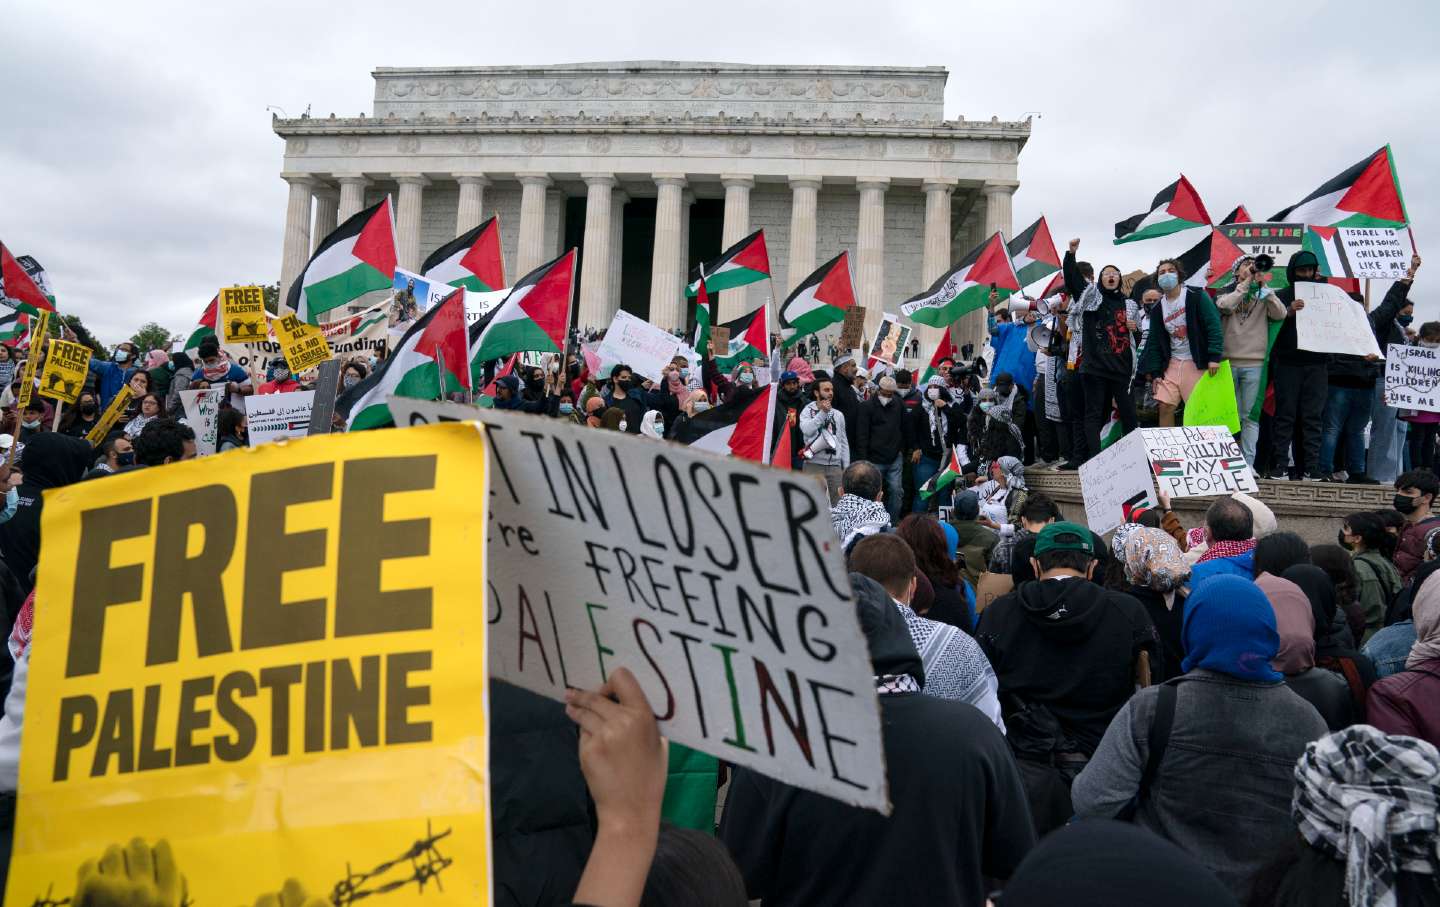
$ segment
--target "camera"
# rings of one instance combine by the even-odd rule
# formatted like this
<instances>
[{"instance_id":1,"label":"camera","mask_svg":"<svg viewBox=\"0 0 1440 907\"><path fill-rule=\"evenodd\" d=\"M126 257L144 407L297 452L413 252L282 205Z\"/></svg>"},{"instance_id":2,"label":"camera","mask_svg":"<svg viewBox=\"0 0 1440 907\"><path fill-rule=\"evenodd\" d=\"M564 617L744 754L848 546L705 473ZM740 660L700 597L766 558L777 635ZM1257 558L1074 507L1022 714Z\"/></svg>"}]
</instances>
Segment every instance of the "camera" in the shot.
<instances>
[{"instance_id":1,"label":"camera","mask_svg":"<svg viewBox=\"0 0 1440 907\"><path fill-rule=\"evenodd\" d=\"M1267 254L1261 253L1255 256L1252 263L1253 271L1257 273L1270 271L1274 268L1275 264L1273 257Z\"/></svg>"}]
</instances>

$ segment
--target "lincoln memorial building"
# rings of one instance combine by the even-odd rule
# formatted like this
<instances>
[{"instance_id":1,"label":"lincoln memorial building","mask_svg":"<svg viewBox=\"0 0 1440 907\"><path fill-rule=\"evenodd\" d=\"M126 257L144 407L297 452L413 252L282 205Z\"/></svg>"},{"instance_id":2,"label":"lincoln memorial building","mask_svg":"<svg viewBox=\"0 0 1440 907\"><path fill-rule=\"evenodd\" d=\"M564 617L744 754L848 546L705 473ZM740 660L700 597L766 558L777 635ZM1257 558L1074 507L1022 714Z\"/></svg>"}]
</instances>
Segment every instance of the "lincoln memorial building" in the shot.
<instances>
[{"instance_id":1,"label":"lincoln memorial building","mask_svg":"<svg viewBox=\"0 0 1440 907\"><path fill-rule=\"evenodd\" d=\"M780 66L669 62L619 62L511 67L378 68L372 115L275 119L272 128L286 142L282 177L289 185L282 265L282 294L303 267L315 244L344 219L389 194L395 207L399 266L413 270L436 248L494 214L499 218L507 283L573 246L581 249L574 324L602 328L620 308L668 328L684 328L692 315L682 296L690 270L755 229L764 228L773 280L720 294L720 321L736 318L774 296L778 303L821 262L850 250L857 297L871 324L935 280L971 248L998 229L1009 238L1019 152L1029 137L1029 123L945 116L943 67ZM978 341L984 332L983 314L976 312L958 326L957 342ZM940 331L920 328L927 356Z\"/></svg>"}]
</instances>

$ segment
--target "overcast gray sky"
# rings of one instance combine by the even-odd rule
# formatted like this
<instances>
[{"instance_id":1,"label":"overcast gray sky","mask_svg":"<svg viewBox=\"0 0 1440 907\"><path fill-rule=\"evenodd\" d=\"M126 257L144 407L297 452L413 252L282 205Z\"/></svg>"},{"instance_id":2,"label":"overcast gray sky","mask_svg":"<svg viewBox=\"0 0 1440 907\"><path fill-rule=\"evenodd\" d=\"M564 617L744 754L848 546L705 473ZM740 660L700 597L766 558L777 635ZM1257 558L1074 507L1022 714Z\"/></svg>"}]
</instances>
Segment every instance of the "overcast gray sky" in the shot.
<instances>
[{"instance_id":1,"label":"overcast gray sky","mask_svg":"<svg viewBox=\"0 0 1440 907\"><path fill-rule=\"evenodd\" d=\"M693 59L753 63L942 65L950 69L946 115L1012 119L1039 110L1031 141L1022 152L1013 221L1018 229L1045 212L1058 244L1080 235L1087 258L1132 269L1187 248L1203 235L1197 231L1129 246L1110 246L1113 222L1145 209L1155 191L1185 172L1217 219L1242 201L1256 218L1265 218L1387 142L1392 143L1421 253L1432 243L1440 200L1440 57L1440 5L1432 0L1304 3L980 2L732 0L682 15L679 4L654 0L521 3L351 0L338 6L269 0L99 3L9 0L0 32L0 84L6 91L0 134L0 236L15 252L34 254L50 272L62 311L78 313L102 341L114 343L148 319L188 331L219 285L275 281L279 273L286 192L280 178L283 143L271 133L267 104L297 115L309 104L316 116L370 111L375 66L525 64L638 59ZM1432 245L1436 259L1416 288L1420 319L1440 317L1440 245Z\"/></svg>"}]
</instances>

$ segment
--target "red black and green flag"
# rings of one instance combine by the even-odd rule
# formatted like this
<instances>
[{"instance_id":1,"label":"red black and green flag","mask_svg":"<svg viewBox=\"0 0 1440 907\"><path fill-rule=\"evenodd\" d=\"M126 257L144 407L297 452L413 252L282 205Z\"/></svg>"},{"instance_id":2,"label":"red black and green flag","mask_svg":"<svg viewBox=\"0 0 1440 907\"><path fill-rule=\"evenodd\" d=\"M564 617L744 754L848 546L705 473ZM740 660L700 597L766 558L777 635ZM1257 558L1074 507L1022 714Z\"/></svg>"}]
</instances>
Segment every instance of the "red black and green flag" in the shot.
<instances>
[{"instance_id":1,"label":"red black and green flag","mask_svg":"<svg viewBox=\"0 0 1440 907\"><path fill-rule=\"evenodd\" d=\"M40 287L3 242L0 242L0 295L9 300L16 309L31 314L37 314L41 311L55 311L54 302Z\"/></svg>"},{"instance_id":2,"label":"red black and green flag","mask_svg":"<svg viewBox=\"0 0 1440 907\"><path fill-rule=\"evenodd\" d=\"M848 253L843 252L822 265L799 285L779 308L779 323L782 329L793 331L784 342L788 346L807 336L817 333L830 325L843 322L848 309L855 305L855 294L848 261Z\"/></svg>"},{"instance_id":3,"label":"red black and green flag","mask_svg":"<svg viewBox=\"0 0 1440 907\"><path fill-rule=\"evenodd\" d=\"M1320 186L1300 202L1272 215L1270 221L1300 223L1311 225L1349 227L1401 227L1408 224L1408 218L1390 145L1386 145Z\"/></svg>"},{"instance_id":4,"label":"red black and green flag","mask_svg":"<svg viewBox=\"0 0 1440 907\"><path fill-rule=\"evenodd\" d=\"M29 314L18 310L11 310L0 317L0 344L7 346L17 346L29 331Z\"/></svg>"},{"instance_id":5,"label":"red black and green flag","mask_svg":"<svg viewBox=\"0 0 1440 907\"><path fill-rule=\"evenodd\" d=\"M722 325L730 330L728 352L714 357L716 365L726 372L744 362L768 362L770 353L766 314L766 307L762 306L753 311Z\"/></svg>"},{"instance_id":6,"label":"red black and green flag","mask_svg":"<svg viewBox=\"0 0 1440 907\"><path fill-rule=\"evenodd\" d=\"M398 396L429 400L472 387L471 374L467 359L468 344L462 291L457 290L430 308L406 331L393 353L368 376L353 387L344 391L336 401L335 411L345 420L347 432L394 425L388 404L391 397Z\"/></svg>"},{"instance_id":7,"label":"red black and green flag","mask_svg":"<svg viewBox=\"0 0 1440 907\"><path fill-rule=\"evenodd\" d=\"M739 388L730 401L677 423L675 442L726 456L732 455L757 462L771 462L774 415L779 384L773 383L764 388L752 389Z\"/></svg>"},{"instance_id":8,"label":"red black and green flag","mask_svg":"<svg viewBox=\"0 0 1440 907\"><path fill-rule=\"evenodd\" d=\"M946 326L968 312L985 307L992 287L1002 295L1020 291L1020 284L1002 236L996 232L966 255L959 264L938 279L931 287L900 304L901 313L918 323L934 327Z\"/></svg>"},{"instance_id":9,"label":"red black and green flag","mask_svg":"<svg viewBox=\"0 0 1440 907\"><path fill-rule=\"evenodd\" d=\"M710 293L738 288L770 277L770 268L763 230L757 230L725 250L718 258L702 264L693 275L692 281L687 288L687 296L696 296L702 276Z\"/></svg>"},{"instance_id":10,"label":"red black and green flag","mask_svg":"<svg viewBox=\"0 0 1440 907\"><path fill-rule=\"evenodd\" d=\"M1061 261L1045 218L1041 216L1036 222L1016 236L1006 245L1021 287L1027 286L1061 269Z\"/></svg>"},{"instance_id":11,"label":"red black and green flag","mask_svg":"<svg viewBox=\"0 0 1440 907\"><path fill-rule=\"evenodd\" d=\"M204 310L197 326L188 337L185 342L183 348L187 353L198 349L201 342L208 336L216 336L218 301L218 293L208 304Z\"/></svg>"},{"instance_id":12,"label":"red black and green flag","mask_svg":"<svg viewBox=\"0 0 1440 907\"><path fill-rule=\"evenodd\" d=\"M421 268L421 275L429 279L475 292L485 292L503 289L505 284L498 218L493 216L483 223L439 248L426 259Z\"/></svg>"},{"instance_id":13,"label":"red black and green flag","mask_svg":"<svg viewBox=\"0 0 1440 907\"><path fill-rule=\"evenodd\" d=\"M316 325L336 318L335 311L370 292L391 289L397 259L395 234L388 197L379 203L359 212L347 220L321 241L304 269L288 289L286 304L305 323Z\"/></svg>"},{"instance_id":14,"label":"red black and green flag","mask_svg":"<svg viewBox=\"0 0 1440 907\"><path fill-rule=\"evenodd\" d=\"M1196 227L1209 226L1211 221L1203 203L1188 179L1181 175L1178 180L1161 190L1154 198L1150 209L1115 224L1115 244L1144 240L1167 235Z\"/></svg>"}]
</instances>

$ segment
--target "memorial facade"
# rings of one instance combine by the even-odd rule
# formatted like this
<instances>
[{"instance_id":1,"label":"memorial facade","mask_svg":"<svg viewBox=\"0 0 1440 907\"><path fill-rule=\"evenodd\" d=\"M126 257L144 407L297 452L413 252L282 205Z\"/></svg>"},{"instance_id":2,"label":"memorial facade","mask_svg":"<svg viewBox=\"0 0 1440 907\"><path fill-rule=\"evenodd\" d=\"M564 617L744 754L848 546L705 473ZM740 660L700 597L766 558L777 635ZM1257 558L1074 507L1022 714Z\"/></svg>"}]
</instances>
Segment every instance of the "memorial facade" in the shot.
<instances>
[{"instance_id":1,"label":"memorial facade","mask_svg":"<svg viewBox=\"0 0 1440 907\"><path fill-rule=\"evenodd\" d=\"M372 116L274 119L273 131L286 141L282 176L289 184L281 278L287 289L319 241L342 220L389 194L395 206L399 266L413 270L436 248L494 214L499 217L507 282L576 245L582 252L574 323L583 328L604 328L619 307L670 329L684 328L691 313L682 297L690 270L755 229L765 229L773 280L720 294L719 318L729 321L771 297L781 300L818 265L844 250L850 251L858 302L866 307L868 327L944 273L961 256L997 229L1009 236L1018 157L1029 135L1029 123L945 119L943 67L772 66L665 62L623 62L524 67L378 68ZM983 337L984 315L975 312L958 327L957 342ZM924 348L932 349L940 331L920 327Z\"/></svg>"}]
</instances>

